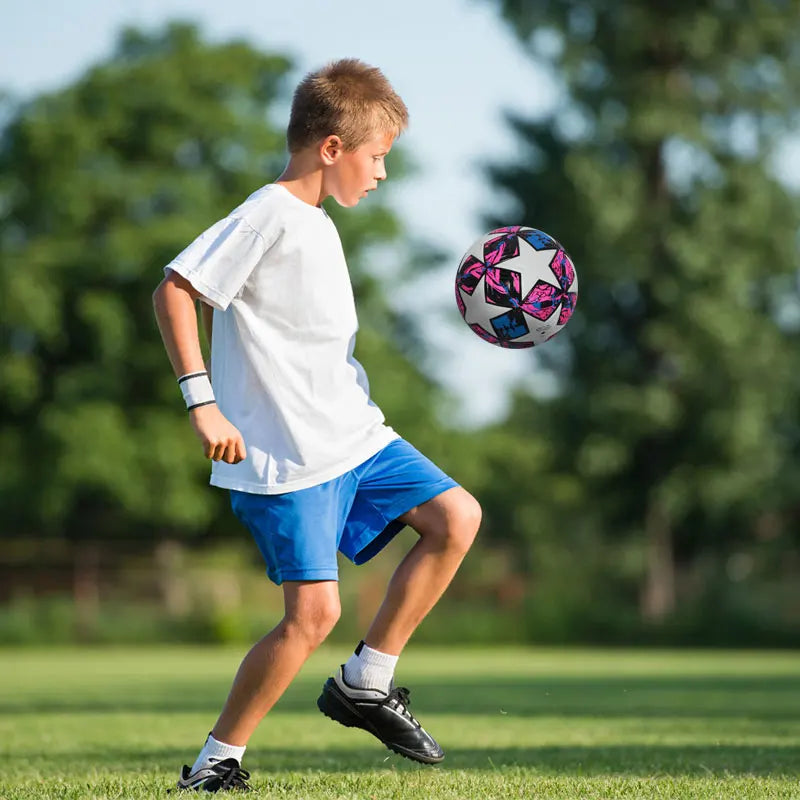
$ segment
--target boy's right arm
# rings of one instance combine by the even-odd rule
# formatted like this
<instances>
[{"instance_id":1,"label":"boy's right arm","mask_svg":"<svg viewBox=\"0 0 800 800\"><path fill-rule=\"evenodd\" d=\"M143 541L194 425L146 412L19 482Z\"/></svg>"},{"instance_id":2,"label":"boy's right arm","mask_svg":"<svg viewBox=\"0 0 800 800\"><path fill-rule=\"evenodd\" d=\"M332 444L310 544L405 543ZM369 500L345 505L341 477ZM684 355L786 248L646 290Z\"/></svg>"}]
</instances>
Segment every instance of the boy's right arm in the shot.
<instances>
[{"instance_id":1,"label":"boy's right arm","mask_svg":"<svg viewBox=\"0 0 800 800\"><path fill-rule=\"evenodd\" d=\"M195 301L201 297L188 281L173 270L169 272L156 289L153 296L155 314L165 347L176 377L205 370L199 338ZM194 408L189 413L193 428L202 442L205 455L212 460L238 463L246 457L245 444L239 431L223 415L215 403Z\"/></svg>"}]
</instances>

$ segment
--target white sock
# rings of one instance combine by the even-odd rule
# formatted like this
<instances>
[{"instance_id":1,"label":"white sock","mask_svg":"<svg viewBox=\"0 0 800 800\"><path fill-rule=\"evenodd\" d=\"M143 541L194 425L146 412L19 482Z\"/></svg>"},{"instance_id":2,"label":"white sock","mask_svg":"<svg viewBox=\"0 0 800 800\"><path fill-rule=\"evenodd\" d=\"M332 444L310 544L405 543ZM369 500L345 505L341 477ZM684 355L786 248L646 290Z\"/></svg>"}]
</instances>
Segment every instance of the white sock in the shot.
<instances>
[{"instance_id":1,"label":"white sock","mask_svg":"<svg viewBox=\"0 0 800 800\"><path fill-rule=\"evenodd\" d=\"M343 670L345 680L348 684L357 688L378 690L388 694L390 690L396 664L399 657L383 653L371 648L361 640L354 653L344 665Z\"/></svg>"},{"instance_id":2,"label":"white sock","mask_svg":"<svg viewBox=\"0 0 800 800\"><path fill-rule=\"evenodd\" d=\"M247 746L236 746L217 741L210 733L191 771L192 774L214 763L230 758L234 758L241 764L242 759Z\"/></svg>"}]
</instances>

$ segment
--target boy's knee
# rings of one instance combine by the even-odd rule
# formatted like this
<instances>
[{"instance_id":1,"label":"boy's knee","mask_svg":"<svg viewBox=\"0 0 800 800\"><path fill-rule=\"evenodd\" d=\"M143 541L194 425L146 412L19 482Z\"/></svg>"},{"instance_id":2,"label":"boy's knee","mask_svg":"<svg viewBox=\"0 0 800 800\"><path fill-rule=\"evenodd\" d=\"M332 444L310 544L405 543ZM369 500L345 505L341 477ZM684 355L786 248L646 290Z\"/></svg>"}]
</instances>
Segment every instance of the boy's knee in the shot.
<instances>
[{"instance_id":1,"label":"boy's knee","mask_svg":"<svg viewBox=\"0 0 800 800\"><path fill-rule=\"evenodd\" d=\"M479 529L482 518L482 509L477 500L471 495L465 492L463 498L460 499L457 511L450 526L449 536L453 539L456 547L466 552L472 545Z\"/></svg>"},{"instance_id":2,"label":"boy's knee","mask_svg":"<svg viewBox=\"0 0 800 800\"><path fill-rule=\"evenodd\" d=\"M331 632L339 620L341 613L341 606L338 597L327 597L315 603L308 605L285 618L285 623L289 634L303 639L311 648L315 648L321 644Z\"/></svg>"},{"instance_id":3,"label":"boy's knee","mask_svg":"<svg viewBox=\"0 0 800 800\"><path fill-rule=\"evenodd\" d=\"M482 510L477 500L466 491L460 490L447 504L437 522L423 535L437 542L438 546L448 550L464 554L469 550L477 534L482 519Z\"/></svg>"}]
</instances>

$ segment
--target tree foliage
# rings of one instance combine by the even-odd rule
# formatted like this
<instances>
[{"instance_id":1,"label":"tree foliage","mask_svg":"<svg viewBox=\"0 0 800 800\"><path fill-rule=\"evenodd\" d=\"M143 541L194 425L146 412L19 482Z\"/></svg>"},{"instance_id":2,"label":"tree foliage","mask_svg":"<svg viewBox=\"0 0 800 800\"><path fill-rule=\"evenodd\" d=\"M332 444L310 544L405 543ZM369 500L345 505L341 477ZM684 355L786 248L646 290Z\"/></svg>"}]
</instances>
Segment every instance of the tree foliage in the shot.
<instances>
[{"instance_id":1,"label":"tree foliage","mask_svg":"<svg viewBox=\"0 0 800 800\"><path fill-rule=\"evenodd\" d=\"M286 81L291 65L285 56L264 54L241 42L210 45L190 25L174 24L154 35L125 30L113 56L61 91L37 97L13 109L0 141L0 378L0 438L5 464L0 473L0 512L6 534L63 535L75 539L140 538L159 529L175 533L207 530L212 520L228 520L224 493L206 488L208 469L188 424L153 318L151 296L165 265L199 233L281 172L286 160L283 125L271 121L285 104ZM371 204L367 210L336 216L367 325L367 367L391 377L401 374L416 419L403 418L412 426L423 427L431 412L423 407L433 388L406 360L391 336L399 321L393 319L366 262L372 247L397 237L400 225L385 207ZM390 410L403 405L386 397Z\"/></svg>"},{"instance_id":2,"label":"tree foliage","mask_svg":"<svg viewBox=\"0 0 800 800\"><path fill-rule=\"evenodd\" d=\"M580 299L568 331L541 350L539 365L559 389L555 401L518 396L512 423L535 434L546 431L549 458L536 499L544 502L544 515L580 553L575 574L599 561L595 589L612 594L618 586L628 607L639 596L643 613L656 620L670 615L682 599L689 604L715 579L731 585L724 571L731 557L746 552L747 574L772 573L775 549L794 549L798 439L800 297L798 293L797 201L775 175L774 154L783 137L795 131L800 75L800 48L793 30L800 4L767 0L751 3L747 15L730 0L645 4L631 0L499 0L498 5L524 48L564 89L564 101L547 117L531 120L509 116L525 153L519 162L494 165L491 177L512 197L515 222L542 228L563 242L573 257L580 275ZM538 533L528 524L525 534L534 541ZM490 221L511 225L508 214Z\"/></svg>"}]
</instances>

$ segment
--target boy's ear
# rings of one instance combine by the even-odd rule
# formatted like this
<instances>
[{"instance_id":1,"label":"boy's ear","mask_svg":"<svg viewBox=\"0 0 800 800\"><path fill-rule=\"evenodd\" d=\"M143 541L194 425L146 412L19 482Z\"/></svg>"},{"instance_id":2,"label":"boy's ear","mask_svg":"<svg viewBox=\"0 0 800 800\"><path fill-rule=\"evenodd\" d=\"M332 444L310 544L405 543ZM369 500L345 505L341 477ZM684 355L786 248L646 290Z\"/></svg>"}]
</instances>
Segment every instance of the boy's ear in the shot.
<instances>
[{"instance_id":1,"label":"boy's ear","mask_svg":"<svg viewBox=\"0 0 800 800\"><path fill-rule=\"evenodd\" d=\"M320 149L320 154L323 161L326 165L334 164L343 150L341 139L335 135L330 135L323 140Z\"/></svg>"}]
</instances>

